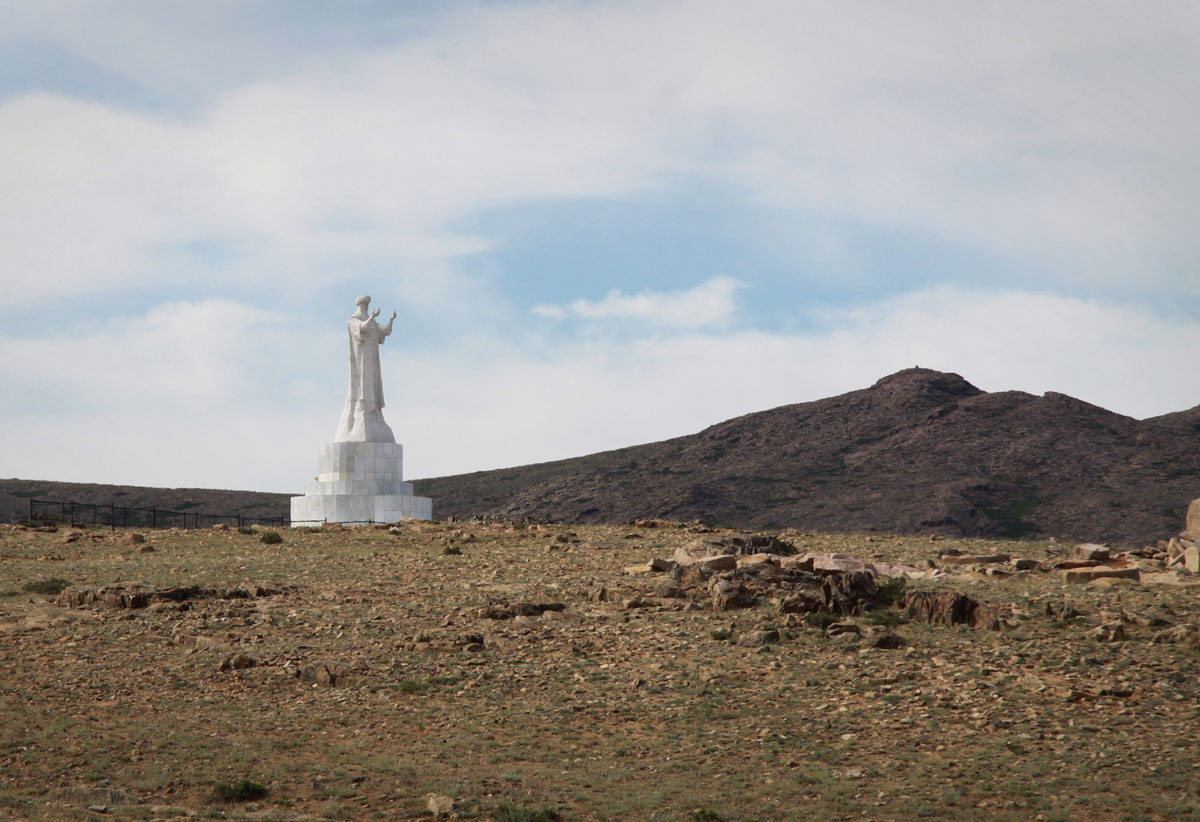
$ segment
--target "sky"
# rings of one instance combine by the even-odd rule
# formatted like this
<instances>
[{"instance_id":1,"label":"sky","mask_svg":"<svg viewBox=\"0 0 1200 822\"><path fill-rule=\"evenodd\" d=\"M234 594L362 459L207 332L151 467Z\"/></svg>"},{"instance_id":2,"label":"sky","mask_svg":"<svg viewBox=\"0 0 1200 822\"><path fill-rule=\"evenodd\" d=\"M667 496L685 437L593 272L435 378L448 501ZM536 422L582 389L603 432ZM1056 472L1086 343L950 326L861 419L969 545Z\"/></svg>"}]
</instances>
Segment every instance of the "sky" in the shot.
<instances>
[{"instance_id":1,"label":"sky","mask_svg":"<svg viewBox=\"0 0 1200 822\"><path fill-rule=\"evenodd\" d=\"M387 419L403 446L409 479L541 462L688 434L733 416L852 391L912 365L958 373L984 390L1059 391L1138 419L1200 405L1200 4L1185 2L874 0L423 2L284 0L163 3L158 0L0 0L0 477L302 493L321 443L332 440L346 394L346 322L360 293L397 321L381 352Z\"/></svg>"}]
</instances>

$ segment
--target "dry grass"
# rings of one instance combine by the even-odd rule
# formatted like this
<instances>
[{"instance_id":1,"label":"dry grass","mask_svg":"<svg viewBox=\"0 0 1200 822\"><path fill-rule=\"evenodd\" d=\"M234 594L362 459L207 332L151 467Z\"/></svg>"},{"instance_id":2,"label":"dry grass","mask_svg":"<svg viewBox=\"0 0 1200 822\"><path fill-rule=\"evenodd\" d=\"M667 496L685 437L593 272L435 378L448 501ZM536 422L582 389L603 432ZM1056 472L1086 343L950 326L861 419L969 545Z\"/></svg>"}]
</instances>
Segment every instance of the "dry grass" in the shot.
<instances>
[{"instance_id":1,"label":"dry grass","mask_svg":"<svg viewBox=\"0 0 1200 822\"><path fill-rule=\"evenodd\" d=\"M996 578L978 575L912 584L966 591L979 600L1014 607L1017 626L1001 633L901 623L906 649L882 650L828 639L820 629L765 607L719 614L683 599L655 598L662 576L622 576L621 567L671 553L678 543L721 536L674 528L405 524L399 536L377 529L288 531L279 545L235 532L150 533L150 554L111 532L88 533L68 544L66 534L0 529L0 644L0 819L93 819L101 807L111 819L421 819L429 792L455 798L463 815L487 820L514 813L557 814L566 820L985 819L1200 819L1200 786L1192 762L1200 693L1195 644L1152 641L1165 627L1200 624L1195 587L1127 584L1066 588L1048 573ZM50 595L21 591L45 579L94 586L122 581L226 589L248 582L286 590L276 595L163 604L133 611L64 609ZM1054 543L931 542L926 539L792 535L801 550L837 550L865 558L920 561L951 545L972 553L1009 552L1040 559L1062 550ZM498 621L479 618L480 608L497 601L563 602L564 611ZM264 786L268 794L233 804L216 801L215 789L245 780ZM782 630L783 642L763 648L741 647L737 639L767 627ZM1089 628L1124 619L1125 641L1104 642L1086 637ZM1045 606L1068 597L1083 616L1066 623L1045 615ZM220 667L236 651L251 657L254 667ZM590 602L586 594L600 583L610 590L608 602ZM634 595L651 599L652 607L622 608ZM322 663L335 675L332 683L310 675Z\"/></svg>"}]
</instances>

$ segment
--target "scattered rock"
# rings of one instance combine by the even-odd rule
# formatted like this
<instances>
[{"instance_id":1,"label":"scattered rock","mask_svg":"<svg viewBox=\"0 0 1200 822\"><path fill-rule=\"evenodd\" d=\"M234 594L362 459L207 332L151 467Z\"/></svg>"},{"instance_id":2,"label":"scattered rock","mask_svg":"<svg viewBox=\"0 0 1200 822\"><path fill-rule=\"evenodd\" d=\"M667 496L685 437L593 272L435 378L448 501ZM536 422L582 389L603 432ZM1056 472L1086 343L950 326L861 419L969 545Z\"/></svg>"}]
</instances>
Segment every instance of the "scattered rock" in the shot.
<instances>
[{"instance_id":1,"label":"scattered rock","mask_svg":"<svg viewBox=\"0 0 1200 822\"><path fill-rule=\"evenodd\" d=\"M755 604L756 598L753 592L746 587L741 581L734 579L714 578L709 589L711 605L714 611L723 611L751 607Z\"/></svg>"},{"instance_id":2,"label":"scattered rock","mask_svg":"<svg viewBox=\"0 0 1200 822\"><path fill-rule=\"evenodd\" d=\"M1200 626L1193 624L1181 624L1158 632L1153 636L1152 642L1157 644L1162 643L1179 644L1189 646L1193 648L1200 648Z\"/></svg>"},{"instance_id":3,"label":"scattered rock","mask_svg":"<svg viewBox=\"0 0 1200 822\"><path fill-rule=\"evenodd\" d=\"M1100 579L1127 579L1135 581L1140 580L1140 571L1135 567L1116 567L1102 566L1075 569L1063 571L1064 582L1068 584L1085 584Z\"/></svg>"},{"instance_id":4,"label":"scattered rock","mask_svg":"<svg viewBox=\"0 0 1200 822\"><path fill-rule=\"evenodd\" d=\"M819 574L859 572L868 572L874 574L875 570L874 566L861 560L844 554L818 553L810 553L802 556L799 562L811 562L811 570Z\"/></svg>"},{"instance_id":5,"label":"scattered rock","mask_svg":"<svg viewBox=\"0 0 1200 822\"><path fill-rule=\"evenodd\" d=\"M778 608L781 614L802 614L820 612L824 607L823 599L811 594L798 592L778 601Z\"/></svg>"},{"instance_id":6,"label":"scattered rock","mask_svg":"<svg viewBox=\"0 0 1200 822\"><path fill-rule=\"evenodd\" d=\"M970 555L966 554L958 554L954 555L944 554L939 557L944 564L959 565L979 565L1008 563L1013 558L1009 555L1005 554Z\"/></svg>"},{"instance_id":7,"label":"scattered rock","mask_svg":"<svg viewBox=\"0 0 1200 822\"><path fill-rule=\"evenodd\" d=\"M832 623L826 627L825 632L827 636L833 637L848 634L861 635L861 629L854 621L841 621Z\"/></svg>"},{"instance_id":8,"label":"scattered rock","mask_svg":"<svg viewBox=\"0 0 1200 822\"><path fill-rule=\"evenodd\" d=\"M697 560L695 564L712 571L720 571L735 570L738 566L738 558L734 555L728 554L705 556Z\"/></svg>"},{"instance_id":9,"label":"scattered rock","mask_svg":"<svg viewBox=\"0 0 1200 822\"><path fill-rule=\"evenodd\" d=\"M153 545L147 544L143 544L138 548L138 553L143 554L153 553L156 550Z\"/></svg>"},{"instance_id":10,"label":"scattered rock","mask_svg":"<svg viewBox=\"0 0 1200 822\"><path fill-rule=\"evenodd\" d=\"M608 600L608 590L604 585L600 584L599 585L595 585L588 591L587 600L591 602L604 602Z\"/></svg>"},{"instance_id":11,"label":"scattered rock","mask_svg":"<svg viewBox=\"0 0 1200 822\"><path fill-rule=\"evenodd\" d=\"M899 635L893 632L886 630L871 630L868 635L868 643L870 647L887 650L899 649L905 647L906 641Z\"/></svg>"},{"instance_id":12,"label":"scattered rock","mask_svg":"<svg viewBox=\"0 0 1200 822\"><path fill-rule=\"evenodd\" d=\"M493 603L480 610L479 617L487 619L500 620L510 619L519 616L539 616L548 611L562 612L566 606L562 603L541 603L519 602L510 604L502 603Z\"/></svg>"},{"instance_id":13,"label":"scattered rock","mask_svg":"<svg viewBox=\"0 0 1200 822\"><path fill-rule=\"evenodd\" d=\"M1111 554L1110 549L1106 546L1090 543L1076 545L1075 553L1076 557L1086 560L1108 561Z\"/></svg>"},{"instance_id":14,"label":"scattered rock","mask_svg":"<svg viewBox=\"0 0 1200 822\"><path fill-rule=\"evenodd\" d=\"M757 647L779 643L781 639L780 631L771 629L773 630L757 631L753 632L742 637L738 642L739 645L745 647Z\"/></svg>"},{"instance_id":15,"label":"scattered rock","mask_svg":"<svg viewBox=\"0 0 1200 822\"><path fill-rule=\"evenodd\" d=\"M1046 603L1044 612L1047 617L1061 620L1065 622L1082 615L1069 601L1063 601L1061 602L1050 602Z\"/></svg>"},{"instance_id":16,"label":"scattered rock","mask_svg":"<svg viewBox=\"0 0 1200 822\"><path fill-rule=\"evenodd\" d=\"M244 653L239 652L225 657L220 664L218 669L219 671L236 670L241 670L256 666L256 660Z\"/></svg>"},{"instance_id":17,"label":"scattered rock","mask_svg":"<svg viewBox=\"0 0 1200 822\"><path fill-rule=\"evenodd\" d=\"M836 614L857 615L876 604L877 596L874 574L867 571L853 571L844 573L833 573L826 575L822 582L825 610Z\"/></svg>"},{"instance_id":18,"label":"scattered rock","mask_svg":"<svg viewBox=\"0 0 1200 822\"><path fill-rule=\"evenodd\" d=\"M326 662L320 662L305 667L296 672L297 678L304 683L310 683L322 687L335 687L344 683L345 675L339 668Z\"/></svg>"},{"instance_id":19,"label":"scattered rock","mask_svg":"<svg viewBox=\"0 0 1200 822\"><path fill-rule=\"evenodd\" d=\"M776 555L765 553L760 553L739 557L736 561L736 567L741 568L762 564L768 564L780 567L780 557Z\"/></svg>"},{"instance_id":20,"label":"scattered rock","mask_svg":"<svg viewBox=\"0 0 1200 822\"><path fill-rule=\"evenodd\" d=\"M1200 573L1200 547L1194 544L1190 544L1184 550L1182 554L1182 564L1187 571L1194 574Z\"/></svg>"},{"instance_id":21,"label":"scattered rock","mask_svg":"<svg viewBox=\"0 0 1200 822\"><path fill-rule=\"evenodd\" d=\"M61 606L73 608L88 607L94 605L117 609L142 609L154 603L176 602L199 599L244 599L271 596L281 593L285 589L253 585L227 590L202 588L198 586L158 587L142 582L130 582L103 586L71 586L60 593L56 603Z\"/></svg>"},{"instance_id":22,"label":"scattered rock","mask_svg":"<svg viewBox=\"0 0 1200 822\"><path fill-rule=\"evenodd\" d=\"M1116 621L1100 625L1086 632L1085 636L1090 639L1103 642L1118 641L1126 640L1126 635L1123 623L1119 621Z\"/></svg>"},{"instance_id":23,"label":"scattered rock","mask_svg":"<svg viewBox=\"0 0 1200 822\"><path fill-rule=\"evenodd\" d=\"M457 813L458 809L455 800L448 796L429 793L426 797L427 808L434 817L439 818L448 816Z\"/></svg>"},{"instance_id":24,"label":"scattered rock","mask_svg":"<svg viewBox=\"0 0 1200 822\"><path fill-rule=\"evenodd\" d=\"M1101 564L1098 560L1076 559L1066 559L1055 562L1050 566L1052 570L1059 570L1061 571L1096 567Z\"/></svg>"},{"instance_id":25,"label":"scattered rock","mask_svg":"<svg viewBox=\"0 0 1200 822\"><path fill-rule=\"evenodd\" d=\"M974 613L980 604L965 594L949 592L914 591L906 593L900 604L906 617L915 621L943 625L971 624Z\"/></svg>"},{"instance_id":26,"label":"scattered rock","mask_svg":"<svg viewBox=\"0 0 1200 822\"><path fill-rule=\"evenodd\" d=\"M1187 510L1185 530L1180 535L1188 539L1200 541L1200 498L1196 498L1190 503Z\"/></svg>"},{"instance_id":27,"label":"scattered rock","mask_svg":"<svg viewBox=\"0 0 1200 822\"><path fill-rule=\"evenodd\" d=\"M1041 569L1041 563L1037 560L1026 558L1013 558L1010 563L1017 571L1035 571Z\"/></svg>"}]
</instances>

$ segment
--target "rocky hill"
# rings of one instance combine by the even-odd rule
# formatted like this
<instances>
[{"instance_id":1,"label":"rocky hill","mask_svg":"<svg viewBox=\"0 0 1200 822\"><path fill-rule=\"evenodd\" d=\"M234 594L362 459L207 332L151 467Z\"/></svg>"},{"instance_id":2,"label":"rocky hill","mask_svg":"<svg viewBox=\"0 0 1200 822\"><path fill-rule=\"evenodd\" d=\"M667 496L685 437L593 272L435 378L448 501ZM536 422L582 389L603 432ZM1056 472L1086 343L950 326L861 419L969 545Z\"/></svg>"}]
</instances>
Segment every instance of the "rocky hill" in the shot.
<instances>
[{"instance_id":1,"label":"rocky hill","mask_svg":"<svg viewBox=\"0 0 1200 822\"><path fill-rule=\"evenodd\" d=\"M251 519L260 518L269 519L287 517L289 509L289 495L244 491L186 488L161 488L17 479L0 479L0 521L14 522L28 517L30 513L30 499L74 502L106 506L113 505L141 509L211 514L229 517L240 516ZM86 513L76 513L86 519Z\"/></svg>"},{"instance_id":2,"label":"rocky hill","mask_svg":"<svg viewBox=\"0 0 1200 822\"><path fill-rule=\"evenodd\" d=\"M1182 527L1188 501L1200 495L1200 408L1139 421L1058 393L983 392L956 374L910 368L880 380L871 387L827 399L781 407L722 422L693 435L561 461L418 481L416 492L433 497L438 518L487 514L580 522L607 522L645 518L694 519L743 528L793 527L813 530L1001 536L1037 535L1139 544L1173 534Z\"/></svg>"}]
</instances>

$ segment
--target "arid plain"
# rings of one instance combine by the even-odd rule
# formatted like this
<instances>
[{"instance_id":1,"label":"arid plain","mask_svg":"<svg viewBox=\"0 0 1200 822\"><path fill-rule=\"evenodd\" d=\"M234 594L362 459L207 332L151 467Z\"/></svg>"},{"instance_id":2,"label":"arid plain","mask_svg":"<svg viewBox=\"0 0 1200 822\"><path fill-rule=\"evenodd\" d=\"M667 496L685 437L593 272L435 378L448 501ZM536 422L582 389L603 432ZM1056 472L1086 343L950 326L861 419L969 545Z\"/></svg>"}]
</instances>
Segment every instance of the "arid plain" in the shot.
<instances>
[{"instance_id":1,"label":"arid plain","mask_svg":"<svg viewBox=\"0 0 1200 822\"><path fill-rule=\"evenodd\" d=\"M675 523L573 526L494 522L406 522L397 528L293 529L267 545L260 531L146 531L144 543L121 531L0 527L0 741L0 819L398 819L733 820L834 819L1158 820L1200 818L1200 778L1195 769L1200 619L1193 574L1158 570L1153 549L1122 560L1151 573L1079 584L1052 567L1075 556L1075 543L831 535L787 531L761 535ZM819 599L840 576L802 559L836 552L879 564L907 564L913 580L881 583L859 601L826 607ZM637 566L691 554L741 554L738 571L652 570ZM926 601L976 602L977 624L944 624L912 605ZM791 556L748 561L757 543Z\"/></svg>"}]
</instances>

